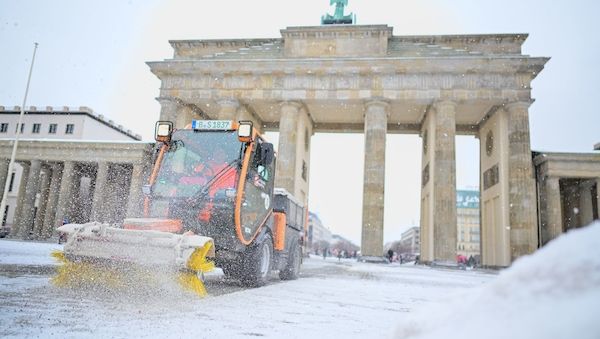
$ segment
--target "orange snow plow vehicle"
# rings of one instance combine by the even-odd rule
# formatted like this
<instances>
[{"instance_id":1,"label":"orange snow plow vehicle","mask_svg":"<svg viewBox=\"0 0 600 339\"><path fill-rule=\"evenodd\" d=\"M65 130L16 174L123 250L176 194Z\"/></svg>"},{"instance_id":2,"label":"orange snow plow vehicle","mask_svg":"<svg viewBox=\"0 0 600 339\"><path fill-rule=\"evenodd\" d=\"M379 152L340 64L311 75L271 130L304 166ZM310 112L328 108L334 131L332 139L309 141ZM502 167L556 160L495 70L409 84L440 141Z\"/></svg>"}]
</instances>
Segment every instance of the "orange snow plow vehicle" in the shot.
<instances>
[{"instance_id":1,"label":"orange snow plow vehicle","mask_svg":"<svg viewBox=\"0 0 600 339\"><path fill-rule=\"evenodd\" d=\"M280 279L297 279L302 261L302 250L307 214L304 206L285 190L274 188L275 168L275 156L272 144L266 142L249 121L195 120L184 129L174 130L171 122L159 121L156 125L155 137L157 142L153 162L153 170L148 184L144 186L143 218L127 218L122 225L109 225L96 223L63 225L57 229L67 237L63 252L55 255L65 262L54 282L58 284L68 284L71 277L92 272L100 265L111 269L134 266L147 271L164 270L178 272L180 283L201 295L206 294L203 282L203 274L213 269L215 264L221 268L227 277L240 281L247 286L260 286L266 284L271 270L278 270Z\"/></svg>"}]
</instances>

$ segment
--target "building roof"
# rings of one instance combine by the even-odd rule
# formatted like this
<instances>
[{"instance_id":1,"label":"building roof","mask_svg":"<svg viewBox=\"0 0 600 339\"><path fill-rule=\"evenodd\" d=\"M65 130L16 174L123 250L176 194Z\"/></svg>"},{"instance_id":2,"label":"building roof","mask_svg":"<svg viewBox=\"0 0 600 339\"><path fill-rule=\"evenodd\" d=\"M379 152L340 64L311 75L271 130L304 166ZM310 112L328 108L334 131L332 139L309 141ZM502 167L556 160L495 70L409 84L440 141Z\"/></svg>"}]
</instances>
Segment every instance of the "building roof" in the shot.
<instances>
[{"instance_id":1,"label":"building roof","mask_svg":"<svg viewBox=\"0 0 600 339\"><path fill-rule=\"evenodd\" d=\"M81 106L77 108L65 106L61 107L56 107L48 106L42 107L30 106L25 108L25 114L31 115L34 114L45 115L49 114L54 115L85 115L135 140L139 141L142 139L141 135L135 133L121 125L117 124L112 120L106 119L103 115L94 113L92 109L85 106ZM0 113L7 114L19 114L21 110L21 106L8 107L0 106Z\"/></svg>"},{"instance_id":2,"label":"building roof","mask_svg":"<svg viewBox=\"0 0 600 339\"><path fill-rule=\"evenodd\" d=\"M402 231L401 238L403 239L410 235L414 233L420 233L420 227L418 226L415 226L411 227L407 230L403 232Z\"/></svg>"},{"instance_id":3,"label":"building roof","mask_svg":"<svg viewBox=\"0 0 600 339\"><path fill-rule=\"evenodd\" d=\"M309 219L314 219L319 220L320 223L320 219L319 216L315 213L311 211L307 212L309 213Z\"/></svg>"},{"instance_id":4,"label":"building roof","mask_svg":"<svg viewBox=\"0 0 600 339\"><path fill-rule=\"evenodd\" d=\"M578 153L563 153L561 152L545 153L533 152L533 163L539 176L567 177L576 178L595 178L600 177L600 152Z\"/></svg>"},{"instance_id":5,"label":"building roof","mask_svg":"<svg viewBox=\"0 0 600 339\"><path fill-rule=\"evenodd\" d=\"M194 58L209 59L273 59L286 58L285 40L301 37L309 37L313 39L336 38L343 36L353 36L357 38L384 35L389 38L386 57L430 57L504 55L520 55L522 45L529 35L525 33L509 34L483 34L449 35L393 36L393 28L386 25L357 25L288 27L280 31L282 38L230 39L169 40L169 42L175 51L175 57L186 59Z\"/></svg>"},{"instance_id":6,"label":"building roof","mask_svg":"<svg viewBox=\"0 0 600 339\"><path fill-rule=\"evenodd\" d=\"M598 143L594 145L594 150L600 150L600 143Z\"/></svg>"}]
</instances>

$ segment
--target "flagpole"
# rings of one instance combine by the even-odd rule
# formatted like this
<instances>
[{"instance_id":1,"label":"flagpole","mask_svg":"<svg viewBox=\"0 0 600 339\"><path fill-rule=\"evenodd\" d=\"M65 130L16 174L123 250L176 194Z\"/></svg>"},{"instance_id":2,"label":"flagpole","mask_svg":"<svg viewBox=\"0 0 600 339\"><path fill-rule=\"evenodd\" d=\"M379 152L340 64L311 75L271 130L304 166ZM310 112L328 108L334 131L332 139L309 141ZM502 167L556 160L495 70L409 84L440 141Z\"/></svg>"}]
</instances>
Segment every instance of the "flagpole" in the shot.
<instances>
[{"instance_id":1,"label":"flagpole","mask_svg":"<svg viewBox=\"0 0 600 339\"><path fill-rule=\"evenodd\" d=\"M1 223L0 228L5 228L4 223L5 213L7 201L6 202L7 198L11 176L14 165L18 142L22 124L25 108L27 98L30 84L31 77L34 64L36 52L38 45L35 41L33 55L31 63L24 97L20 113L18 122L11 156L4 185L4 190L1 202L0 203L0 221Z\"/></svg>"}]
</instances>

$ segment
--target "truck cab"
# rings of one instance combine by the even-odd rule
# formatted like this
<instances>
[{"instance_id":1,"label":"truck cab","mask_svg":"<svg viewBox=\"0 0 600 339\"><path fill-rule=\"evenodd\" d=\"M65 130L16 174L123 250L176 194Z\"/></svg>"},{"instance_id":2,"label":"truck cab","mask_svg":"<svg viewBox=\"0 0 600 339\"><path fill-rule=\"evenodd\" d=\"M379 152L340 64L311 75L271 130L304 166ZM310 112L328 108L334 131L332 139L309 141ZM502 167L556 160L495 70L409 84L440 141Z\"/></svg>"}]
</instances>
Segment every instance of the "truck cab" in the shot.
<instances>
[{"instance_id":1,"label":"truck cab","mask_svg":"<svg viewBox=\"0 0 600 339\"><path fill-rule=\"evenodd\" d=\"M259 286L265 284L271 269L280 270L280 277L284 279L297 279L302 257L302 243L306 211L289 192L274 188L276 159L273 148L253 127L251 122L196 120L185 128L175 130L170 122L157 122L155 135L157 144L153 170L148 185L144 185L144 221L129 219L125 221L124 228L141 229L148 225L160 225L163 231L178 233L191 232L214 239L216 264L221 267L227 276L240 280L248 285Z\"/></svg>"}]
</instances>

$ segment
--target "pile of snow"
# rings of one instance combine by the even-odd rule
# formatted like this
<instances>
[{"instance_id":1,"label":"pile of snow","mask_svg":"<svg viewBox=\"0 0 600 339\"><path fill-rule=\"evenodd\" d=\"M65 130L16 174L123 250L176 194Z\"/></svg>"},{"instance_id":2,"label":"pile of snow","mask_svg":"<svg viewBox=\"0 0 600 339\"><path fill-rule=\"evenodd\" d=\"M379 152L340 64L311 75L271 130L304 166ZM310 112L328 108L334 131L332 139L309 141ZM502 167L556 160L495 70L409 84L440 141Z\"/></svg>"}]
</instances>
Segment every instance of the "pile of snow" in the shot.
<instances>
[{"instance_id":1,"label":"pile of snow","mask_svg":"<svg viewBox=\"0 0 600 339\"><path fill-rule=\"evenodd\" d=\"M401 322L396 330L395 337L400 338L440 338L449 339L512 338L542 338L546 339L561 338L596 339L600 338L600 252L600 221L587 227L571 231L548 244L534 254L517 260L510 268L502 272L497 279L463 297L433 309L430 307Z\"/></svg>"}]
</instances>

